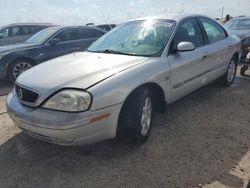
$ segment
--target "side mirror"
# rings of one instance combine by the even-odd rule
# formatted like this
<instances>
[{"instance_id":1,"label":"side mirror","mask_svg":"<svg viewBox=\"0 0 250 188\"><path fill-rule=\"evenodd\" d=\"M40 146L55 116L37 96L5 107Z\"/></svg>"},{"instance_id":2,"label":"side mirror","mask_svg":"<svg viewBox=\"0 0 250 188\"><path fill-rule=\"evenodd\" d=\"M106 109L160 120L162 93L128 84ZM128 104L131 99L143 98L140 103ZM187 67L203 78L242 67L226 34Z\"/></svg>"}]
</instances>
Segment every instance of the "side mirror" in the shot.
<instances>
[{"instance_id":1,"label":"side mirror","mask_svg":"<svg viewBox=\"0 0 250 188\"><path fill-rule=\"evenodd\" d=\"M62 41L61 40L60 38L54 38L50 40L49 43L50 45L54 45Z\"/></svg>"},{"instance_id":2,"label":"side mirror","mask_svg":"<svg viewBox=\"0 0 250 188\"><path fill-rule=\"evenodd\" d=\"M191 42L180 42L177 46L177 51L182 52L189 51L193 51L195 49L195 45Z\"/></svg>"}]
</instances>

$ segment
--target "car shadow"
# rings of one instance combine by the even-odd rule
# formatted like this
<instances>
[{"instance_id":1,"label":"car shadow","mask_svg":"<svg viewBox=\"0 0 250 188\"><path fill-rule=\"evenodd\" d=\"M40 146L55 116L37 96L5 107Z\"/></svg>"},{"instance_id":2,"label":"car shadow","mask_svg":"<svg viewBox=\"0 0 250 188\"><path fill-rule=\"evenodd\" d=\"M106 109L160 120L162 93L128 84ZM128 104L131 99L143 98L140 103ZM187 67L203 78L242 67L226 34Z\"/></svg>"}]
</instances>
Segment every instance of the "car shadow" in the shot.
<instances>
[{"instance_id":1,"label":"car shadow","mask_svg":"<svg viewBox=\"0 0 250 188\"><path fill-rule=\"evenodd\" d=\"M0 146L0 187L48 187L161 187L192 187L217 181L228 187L242 187L243 183L241 179L228 173L238 163L250 149L249 137L250 133L249 105L244 105L244 99L250 92L250 87L245 87L250 81L238 77L239 84L244 85L243 93L241 87L220 88L215 84L210 85L169 106L166 112L161 115L156 114L153 123L154 127L148 142L140 146L135 146L124 143L119 143L114 140L104 142L88 146L66 147L51 144L36 140L20 133L7 141ZM239 115L236 111L241 106L243 113Z\"/></svg>"},{"instance_id":2,"label":"car shadow","mask_svg":"<svg viewBox=\"0 0 250 188\"><path fill-rule=\"evenodd\" d=\"M12 84L9 80L5 79L0 79L0 96L6 95L11 91L13 87L13 82Z\"/></svg>"}]
</instances>

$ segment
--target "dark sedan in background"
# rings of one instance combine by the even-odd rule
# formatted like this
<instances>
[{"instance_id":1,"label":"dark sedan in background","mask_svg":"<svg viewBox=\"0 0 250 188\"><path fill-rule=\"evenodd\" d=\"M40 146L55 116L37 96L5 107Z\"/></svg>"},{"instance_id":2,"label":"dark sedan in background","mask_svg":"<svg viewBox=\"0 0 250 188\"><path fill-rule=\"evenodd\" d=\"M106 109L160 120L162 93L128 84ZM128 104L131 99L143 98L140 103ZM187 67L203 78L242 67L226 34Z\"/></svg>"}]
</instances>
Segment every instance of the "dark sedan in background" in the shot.
<instances>
[{"instance_id":1,"label":"dark sedan in background","mask_svg":"<svg viewBox=\"0 0 250 188\"><path fill-rule=\"evenodd\" d=\"M231 20L225 25L226 29L230 32L229 33L237 36L241 39L242 43L242 62L245 62L247 53L248 53L248 49L246 48L250 47L250 17L239 17Z\"/></svg>"},{"instance_id":2,"label":"dark sedan in background","mask_svg":"<svg viewBox=\"0 0 250 188\"><path fill-rule=\"evenodd\" d=\"M92 27L83 26L75 27L64 27L58 26L56 27L51 27L43 30L39 32L22 44L5 46L0 48L0 77L2 78L7 76L10 80L14 82L17 77L23 72L35 65L51 59L70 53L78 51L83 51L91 45L95 41L100 37L105 34L105 31L98 28Z\"/></svg>"},{"instance_id":3,"label":"dark sedan in background","mask_svg":"<svg viewBox=\"0 0 250 188\"><path fill-rule=\"evenodd\" d=\"M12 24L5 26L0 27L0 46L4 46L6 45L19 43L24 42L33 35L42 30L49 27L56 26L51 24L45 23L15 23L17 24Z\"/></svg>"}]
</instances>

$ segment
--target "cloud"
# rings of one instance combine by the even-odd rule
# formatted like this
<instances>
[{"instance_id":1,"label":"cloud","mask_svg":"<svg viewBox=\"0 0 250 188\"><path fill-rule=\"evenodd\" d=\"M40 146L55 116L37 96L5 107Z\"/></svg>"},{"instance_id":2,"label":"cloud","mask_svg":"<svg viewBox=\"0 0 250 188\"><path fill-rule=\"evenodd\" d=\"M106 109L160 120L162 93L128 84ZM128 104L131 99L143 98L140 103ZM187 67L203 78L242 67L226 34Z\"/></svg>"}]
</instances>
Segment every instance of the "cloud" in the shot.
<instances>
[{"instance_id":1,"label":"cloud","mask_svg":"<svg viewBox=\"0 0 250 188\"><path fill-rule=\"evenodd\" d=\"M139 17L163 14L190 13L206 14L212 17L220 17L222 7L224 7L225 14L229 14L235 16L249 13L249 0L215 0L211 1L193 0L178 0L174 2L173 1L151 0L134 0L127 1L111 0L107 1L99 0L41 0L37 1L31 0L0 0L0 14L1 20L0 25L15 22L31 22L29 21L38 22L48 22L65 25L81 25L89 22L102 23L118 23Z\"/></svg>"}]
</instances>

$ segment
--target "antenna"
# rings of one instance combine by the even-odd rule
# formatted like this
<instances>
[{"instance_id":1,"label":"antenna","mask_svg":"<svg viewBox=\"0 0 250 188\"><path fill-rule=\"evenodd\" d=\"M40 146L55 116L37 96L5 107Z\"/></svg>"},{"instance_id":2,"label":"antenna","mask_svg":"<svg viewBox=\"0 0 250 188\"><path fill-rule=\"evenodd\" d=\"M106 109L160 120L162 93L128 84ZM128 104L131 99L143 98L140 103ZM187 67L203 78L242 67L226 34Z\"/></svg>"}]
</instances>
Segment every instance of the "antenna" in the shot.
<instances>
[{"instance_id":1,"label":"antenna","mask_svg":"<svg viewBox=\"0 0 250 188\"><path fill-rule=\"evenodd\" d=\"M222 11L221 18L222 20L224 16L224 7L222 7Z\"/></svg>"}]
</instances>

